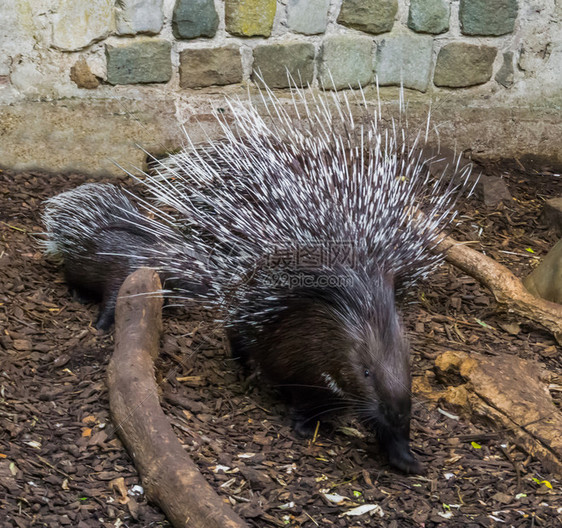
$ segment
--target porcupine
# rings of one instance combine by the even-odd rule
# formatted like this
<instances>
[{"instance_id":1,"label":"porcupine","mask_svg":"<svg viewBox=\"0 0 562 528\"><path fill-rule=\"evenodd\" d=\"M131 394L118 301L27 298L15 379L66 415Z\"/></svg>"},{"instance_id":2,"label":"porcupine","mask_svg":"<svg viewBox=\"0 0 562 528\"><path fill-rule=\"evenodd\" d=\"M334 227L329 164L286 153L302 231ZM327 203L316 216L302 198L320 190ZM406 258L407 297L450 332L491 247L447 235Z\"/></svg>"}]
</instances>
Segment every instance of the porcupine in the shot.
<instances>
[{"instance_id":1,"label":"porcupine","mask_svg":"<svg viewBox=\"0 0 562 528\"><path fill-rule=\"evenodd\" d=\"M324 94L314 98L311 104L300 89L293 98L294 117L267 89L260 114L257 105L228 100L233 125L217 114L225 139L200 148L189 147L156 166L156 174L143 180L156 203L172 208L177 226L195 225L203 248L207 243L206 272L214 279L206 297L210 304L221 308L234 356L258 365L265 377L291 397L296 431L305 432L317 417L328 411L348 409L373 428L392 465L406 472L420 472L420 465L409 448L411 381L409 351L395 303L395 291L402 291L428 273L442 258L432 251L442 230L454 216L455 180L431 180L418 143L421 134L409 144L405 132L393 121L386 127L380 119L380 107L367 117L356 122L347 97L329 102ZM193 254L183 258L159 256L159 266L173 276L193 279ZM231 251L214 255L214 246ZM464 173L460 179L461 188L468 179Z\"/></svg>"},{"instance_id":2,"label":"porcupine","mask_svg":"<svg viewBox=\"0 0 562 528\"><path fill-rule=\"evenodd\" d=\"M200 276L196 279L175 277L158 267L160 256L164 254L168 263L176 255L180 255L184 266L186 257L194 255L195 247L167 221L164 214L160 213L161 221L156 221L142 214L121 188L111 184L94 184L90 183L60 194L46 201L43 216L43 222L47 230L48 239L44 243L46 253L63 264L65 279L70 289L82 300L100 301L101 305L96 323L98 329L107 330L114 323L114 311L119 288L128 275L141 266L157 268L165 285L170 285L195 294L206 291L205 275L196 258L192 258L193 265L199 270Z\"/></svg>"}]
</instances>

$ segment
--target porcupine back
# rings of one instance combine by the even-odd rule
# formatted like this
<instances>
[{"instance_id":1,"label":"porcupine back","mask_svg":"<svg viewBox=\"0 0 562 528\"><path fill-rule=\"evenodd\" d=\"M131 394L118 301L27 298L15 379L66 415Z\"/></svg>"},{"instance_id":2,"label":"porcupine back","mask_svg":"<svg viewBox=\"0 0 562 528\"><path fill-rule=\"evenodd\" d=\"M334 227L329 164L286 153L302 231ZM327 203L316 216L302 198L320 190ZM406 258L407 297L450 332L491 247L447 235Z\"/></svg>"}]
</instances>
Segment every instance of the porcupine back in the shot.
<instances>
[{"instance_id":1,"label":"porcupine back","mask_svg":"<svg viewBox=\"0 0 562 528\"><path fill-rule=\"evenodd\" d=\"M271 272L277 272L284 267L275 261L275 255L318 253L316 266L328 271L344 257L334 257L334 252L353 254L344 265L367 275L383 273L391 276L396 288L402 292L429 274L442 260L443 256L433 251L440 233L455 217L454 205L457 198L469 185L470 166L466 166L453 178L432 178L428 170L429 159L422 157L427 129L412 134L393 120L382 122L380 104L371 108L362 97L352 105L346 95L295 90L290 104L281 102L266 88L257 102L248 104L237 100L227 100L228 118L217 112L216 117L225 138L197 148L191 145L155 167L155 174L143 180L155 202L171 207L177 222L196 226L198 232L211 235L217 246L231 250L227 258L217 258L212 265L221 302L228 297L222 290L242 292L234 304L248 302L243 283L253 276L252 290L260 289L262 280L266 291L272 291ZM255 311L250 307L236 311L242 315ZM359 109L360 117L354 118L352 108Z\"/></svg>"}]
</instances>

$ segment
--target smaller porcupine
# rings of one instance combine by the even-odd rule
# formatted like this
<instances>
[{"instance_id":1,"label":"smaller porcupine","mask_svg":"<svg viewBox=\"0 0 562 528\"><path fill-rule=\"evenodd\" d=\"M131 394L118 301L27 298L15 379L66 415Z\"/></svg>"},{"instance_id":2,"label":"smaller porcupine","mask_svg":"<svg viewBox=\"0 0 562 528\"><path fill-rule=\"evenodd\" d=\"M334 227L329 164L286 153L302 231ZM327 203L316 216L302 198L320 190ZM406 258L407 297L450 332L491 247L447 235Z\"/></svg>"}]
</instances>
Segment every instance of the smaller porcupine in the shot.
<instances>
[{"instance_id":1,"label":"smaller porcupine","mask_svg":"<svg viewBox=\"0 0 562 528\"><path fill-rule=\"evenodd\" d=\"M197 263L197 259L191 259L200 274L194 281L180 277L175 277L159 268L160 257L165 254L167 263L176 255L180 255L184 266L188 256L193 255L195 250L186 237L171 226L160 213L162 220L156 221L142 214L139 210L121 189L111 184L95 184L91 183L60 194L46 201L43 219L48 237L44 244L47 255L62 262L66 281L69 287L84 301L91 300L101 303L96 325L98 329L107 330L113 324L115 306L119 288L127 276L140 267L151 267L160 271L164 285L196 293L206 292L204 271Z\"/></svg>"},{"instance_id":2,"label":"smaller porcupine","mask_svg":"<svg viewBox=\"0 0 562 528\"><path fill-rule=\"evenodd\" d=\"M310 103L303 90L296 90L288 108L268 90L262 95L260 112L255 104L227 101L231 122L216 114L225 138L201 148L189 147L156 166L156 174L142 180L156 204L166 206L179 233L185 224L195 228L190 243L198 250L182 255L159 253L158 268L194 284L199 280L194 260L212 280L204 298L221 313L234 355L246 363L256 363L267 378L289 396L294 409L294 426L304 432L323 414L335 410L349 410L374 430L392 465L406 472L418 472L422 469L409 447L411 396L410 355L394 297L431 271L443 258L433 251L443 228L454 218L454 201L468 181L469 166L457 180L432 179L417 136L411 142L406 131L393 121L387 127L380 118L380 108L355 120L348 97L316 95ZM368 106L363 98L357 106Z\"/></svg>"}]
</instances>

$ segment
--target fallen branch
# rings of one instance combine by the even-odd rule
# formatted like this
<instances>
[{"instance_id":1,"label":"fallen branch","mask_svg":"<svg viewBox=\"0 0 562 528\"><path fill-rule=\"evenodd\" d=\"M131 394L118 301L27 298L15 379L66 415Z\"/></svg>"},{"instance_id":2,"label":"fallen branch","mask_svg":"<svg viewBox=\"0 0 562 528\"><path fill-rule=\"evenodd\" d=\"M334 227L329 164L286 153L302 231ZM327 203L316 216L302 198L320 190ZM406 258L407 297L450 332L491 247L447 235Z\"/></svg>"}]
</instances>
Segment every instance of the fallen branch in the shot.
<instances>
[{"instance_id":1,"label":"fallen branch","mask_svg":"<svg viewBox=\"0 0 562 528\"><path fill-rule=\"evenodd\" d=\"M490 289L498 303L504 304L508 311L527 318L539 324L551 332L559 344L562 344L562 305L556 304L534 296L525 288L521 280L516 277L509 269L483 254L470 248L466 245L445 235L436 248L439 252L444 252L446 260L475 278Z\"/></svg>"},{"instance_id":2,"label":"fallen branch","mask_svg":"<svg viewBox=\"0 0 562 528\"><path fill-rule=\"evenodd\" d=\"M514 442L532 456L541 460L547 470L562 476L562 414L553 401L540 366L532 361L508 355L488 357L472 352L446 351L438 356L435 361L436 380L441 383L437 387L430 377L418 378L415 384L415 391L436 402L445 401L455 413L480 419L485 418L501 430L499 438L503 438L508 431Z\"/></svg>"},{"instance_id":3,"label":"fallen branch","mask_svg":"<svg viewBox=\"0 0 562 528\"><path fill-rule=\"evenodd\" d=\"M120 291L116 311L115 350L108 368L108 380L111 412L113 421L119 434L138 470L148 499L160 507L174 527L213 528L247 528L247 524L230 508L229 504L219 497L205 480L180 444L160 406L154 374L154 360L158 354L161 324L162 296L145 294L162 289L157 274L152 270L140 269L127 278Z\"/></svg>"}]
</instances>

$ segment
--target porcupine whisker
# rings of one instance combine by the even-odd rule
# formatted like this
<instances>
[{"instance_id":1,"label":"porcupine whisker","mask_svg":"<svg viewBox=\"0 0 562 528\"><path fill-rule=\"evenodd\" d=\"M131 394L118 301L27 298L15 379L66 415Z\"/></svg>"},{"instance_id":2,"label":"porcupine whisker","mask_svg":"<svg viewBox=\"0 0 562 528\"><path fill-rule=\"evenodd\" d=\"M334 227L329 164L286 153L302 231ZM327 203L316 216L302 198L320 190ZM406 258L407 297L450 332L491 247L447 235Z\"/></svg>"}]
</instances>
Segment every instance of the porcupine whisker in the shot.
<instances>
[{"instance_id":1,"label":"porcupine whisker","mask_svg":"<svg viewBox=\"0 0 562 528\"><path fill-rule=\"evenodd\" d=\"M278 388L307 388L318 389L327 391L331 391L331 389L324 385L312 384L290 383L277 383L272 385L273 387Z\"/></svg>"},{"instance_id":2,"label":"porcupine whisker","mask_svg":"<svg viewBox=\"0 0 562 528\"><path fill-rule=\"evenodd\" d=\"M163 291L163 295L164 295L168 301L165 307L170 308L185 307L185 302L194 303L199 303L204 305L205 301L202 299L194 298L193 295L189 296L176 296L173 290ZM184 301L175 303L170 302L171 300L178 301Z\"/></svg>"},{"instance_id":3,"label":"porcupine whisker","mask_svg":"<svg viewBox=\"0 0 562 528\"><path fill-rule=\"evenodd\" d=\"M120 295L119 298L128 299L136 298L141 297L145 297L149 298L162 296L168 294L167 290L156 290L158 291L146 292L139 293L133 294L128 294Z\"/></svg>"},{"instance_id":4,"label":"porcupine whisker","mask_svg":"<svg viewBox=\"0 0 562 528\"><path fill-rule=\"evenodd\" d=\"M325 409L303 419L301 423L308 423L316 419L321 416L328 414L332 414L337 412L340 411L346 411L350 408L346 406L334 406Z\"/></svg>"},{"instance_id":5,"label":"porcupine whisker","mask_svg":"<svg viewBox=\"0 0 562 528\"><path fill-rule=\"evenodd\" d=\"M335 410L339 410L348 409L351 405L344 399L333 398L326 401L315 401L306 405L306 409L311 412L320 411L320 409L323 413L330 412L325 409Z\"/></svg>"},{"instance_id":6,"label":"porcupine whisker","mask_svg":"<svg viewBox=\"0 0 562 528\"><path fill-rule=\"evenodd\" d=\"M369 415L372 411L372 402L364 398L353 399L352 395L346 395L346 400L354 404L354 412L363 412ZM410 393L412 397L412 402L411 411L425 403L416 397Z\"/></svg>"},{"instance_id":7,"label":"porcupine whisker","mask_svg":"<svg viewBox=\"0 0 562 528\"><path fill-rule=\"evenodd\" d=\"M346 411L350 409L350 405L344 400L333 400L323 403L319 402L315 405L307 406L307 411L311 413L316 413L308 417L309 419L313 419L321 415L326 414L333 413L337 411Z\"/></svg>"},{"instance_id":8,"label":"porcupine whisker","mask_svg":"<svg viewBox=\"0 0 562 528\"><path fill-rule=\"evenodd\" d=\"M307 405L307 410L314 411L320 409L324 409L328 408L333 409L347 409L351 404L344 399L331 399L325 402L317 401L312 405Z\"/></svg>"},{"instance_id":9,"label":"porcupine whisker","mask_svg":"<svg viewBox=\"0 0 562 528\"><path fill-rule=\"evenodd\" d=\"M357 420L359 424L365 428L365 429L370 430L376 429L377 421L377 420L372 417L364 416L359 416L352 411L352 416Z\"/></svg>"}]
</instances>

